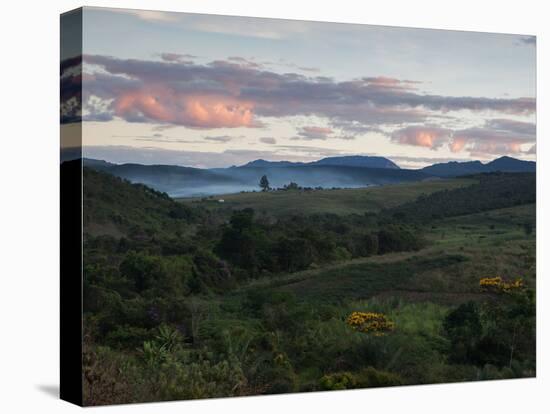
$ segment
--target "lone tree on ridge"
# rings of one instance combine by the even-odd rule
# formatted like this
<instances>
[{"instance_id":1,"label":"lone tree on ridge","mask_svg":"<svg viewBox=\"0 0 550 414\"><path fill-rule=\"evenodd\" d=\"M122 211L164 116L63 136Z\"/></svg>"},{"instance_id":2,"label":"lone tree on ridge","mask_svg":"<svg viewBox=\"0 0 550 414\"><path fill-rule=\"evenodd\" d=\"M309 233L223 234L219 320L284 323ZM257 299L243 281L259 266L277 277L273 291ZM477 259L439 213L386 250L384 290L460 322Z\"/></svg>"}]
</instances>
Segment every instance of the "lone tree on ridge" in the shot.
<instances>
[{"instance_id":1,"label":"lone tree on ridge","mask_svg":"<svg viewBox=\"0 0 550 414\"><path fill-rule=\"evenodd\" d=\"M268 179L266 175L263 175L260 180L259 185L262 189L262 191L268 191L270 188Z\"/></svg>"}]
</instances>

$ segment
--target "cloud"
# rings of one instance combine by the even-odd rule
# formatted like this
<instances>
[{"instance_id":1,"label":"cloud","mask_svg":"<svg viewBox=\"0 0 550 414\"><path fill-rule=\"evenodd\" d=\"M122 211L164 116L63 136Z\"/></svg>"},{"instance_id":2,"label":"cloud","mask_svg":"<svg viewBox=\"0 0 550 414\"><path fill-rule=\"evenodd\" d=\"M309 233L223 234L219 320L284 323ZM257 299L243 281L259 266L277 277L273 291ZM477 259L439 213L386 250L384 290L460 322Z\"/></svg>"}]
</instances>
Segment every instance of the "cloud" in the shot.
<instances>
[{"instance_id":1,"label":"cloud","mask_svg":"<svg viewBox=\"0 0 550 414\"><path fill-rule=\"evenodd\" d=\"M234 138L233 137L226 135L222 135L224 136L205 136L204 139L210 141L225 143L230 141Z\"/></svg>"},{"instance_id":2,"label":"cloud","mask_svg":"<svg viewBox=\"0 0 550 414\"><path fill-rule=\"evenodd\" d=\"M394 131L390 136L391 140L397 143L402 144L425 147L429 148L433 150L440 148L448 142L452 134L452 130L433 126L423 127L425 126L411 126Z\"/></svg>"},{"instance_id":3,"label":"cloud","mask_svg":"<svg viewBox=\"0 0 550 414\"><path fill-rule=\"evenodd\" d=\"M112 8L114 9L109 9L110 12L117 13L121 13L131 15L136 17L143 21L156 22L175 22L179 21L182 16L181 13L146 10L122 9L116 9Z\"/></svg>"},{"instance_id":4,"label":"cloud","mask_svg":"<svg viewBox=\"0 0 550 414\"><path fill-rule=\"evenodd\" d=\"M503 119L493 119L486 122L484 126L465 129L454 132L450 145L451 151L456 153L464 150L468 151L471 155L494 155L519 154L524 152L522 148L525 144L533 144L536 138L536 125L532 123Z\"/></svg>"},{"instance_id":5,"label":"cloud","mask_svg":"<svg viewBox=\"0 0 550 414\"><path fill-rule=\"evenodd\" d=\"M368 77L347 81L337 81L324 77L310 77L296 73L282 74L255 67L246 59L219 60L204 64L180 62L170 55L171 61L154 61L116 58L97 55L84 55L84 106L91 95L110 103L105 112L130 122L144 122L160 124L182 125L193 128L222 128L245 127L253 128L262 126L262 118L296 116L316 116L334 122L346 122L351 125L376 128L382 125L399 125L405 123L420 123L449 111L467 110L476 112L487 111L516 114L532 114L535 110L535 100L531 98L511 98L457 97L423 94L416 89L417 82L386 77ZM64 100L79 94L78 75L71 76L68 67L62 83Z\"/></svg>"},{"instance_id":6,"label":"cloud","mask_svg":"<svg viewBox=\"0 0 550 414\"><path fill-rule=\"evenodd\" d=\"M227 60L233 63L237 63L241 67L258 69L265 67L263 65L252 60L237 56L231 56L227 58Z\"/></svg>"},{"instance_id":7,"label":"cloud","mask_svg":"<svg viewBox=\"0 0 550 414\"><path fill-rule=\"evenodd\" d=\"M265 39L269 41L277 41L298 35L305 34L318 23L302 21L258 18L242 17L230 17L219 15L214 15L180 14L185 20L185 25L193 30L230 36L247 37Z\"/></svg>"},{"instance_id":8,"label":"cloud","mask_svg":"<svg viewBox=\"0 0 550 414\"><path fill-rule=\"evenodd\" d=\"M476 156L499 155L523 153L523 145L535 142L536 136L536 124L507 119L490 119L480 126L459 130L455 130L433 126L411 126L393 131L390 135L390 139L397 143L425 147L434 150L441 148L447 145L452 153L458 153L464 151Z\"/></svg>"},{"instance_id":9,"label":"cloud","mask_svg":"<svg viewBox=\"0 0 550 414\"><path fill-rule=\"evenodd\" d=\"M193 59L197 58L197 56L189 54L185 54L173 53L165 52L167 53L161 53L160 56L163 61L169 62L182 63L189 64L193 63Z\"/></svg>"},{"instance_id":10,"label":"cloud","mask_svg":"<svg viewBox=\"0 0 550 414\"><path fill-rule=\"evenodd\" d=\"M320 72L320 69L316 67L312 67L296 66L296 68L302 71L309 72Z\"/></svg>"},{"instance_id":11,"label":"cloud","mask_svg":"<svg viewBox=\"0 0 550 414\"><path fill-rule=\"evenodd\" d=\"M258 140L261 142L267 144L273 145L277 143L277 140L275 138L271 137L262 137Z\"/></svg>"},{"instance_id":12,"label":"cloud","mask_svg":"<svg viewBox=\"0 0 550 414\"><path fill-rule=\"evenodd\" d=\"M316 73L320 72L320 69L316 67L301 66L296 64L292 62L287 61L286 59L280 58L278 61L274 62L263 62L264 65L286 67L306 72L311 72Z\"/></svg>"},{"instance_id":13,"label":"cloud","mask_svg":"<svg viewBox=\"0 0 550 414\"><path fill-rule=\"evenodd\" d=\"M326 140L334 131L330 128L324 127L310 126L306 126L299 129L298 136L294 139L313 140Z\"/></svg>"},{"instance_id":14,"label":"cloud","mask_svg":"<svg viewBox=\"0 0 550 414\"><path fill-rule=\"evenodd\" d=\"M346 155L343 151L335 149L330 148L320 147L301 145L277 145L278 151L287 151L291 153L299 153L302 158L297 158L296 160L302 161L313 160L317 160L321 157L325 157L335 155ZM352 154L346 154L349 155L359 155L356 153Z\"/></svg>"}]
</instances>

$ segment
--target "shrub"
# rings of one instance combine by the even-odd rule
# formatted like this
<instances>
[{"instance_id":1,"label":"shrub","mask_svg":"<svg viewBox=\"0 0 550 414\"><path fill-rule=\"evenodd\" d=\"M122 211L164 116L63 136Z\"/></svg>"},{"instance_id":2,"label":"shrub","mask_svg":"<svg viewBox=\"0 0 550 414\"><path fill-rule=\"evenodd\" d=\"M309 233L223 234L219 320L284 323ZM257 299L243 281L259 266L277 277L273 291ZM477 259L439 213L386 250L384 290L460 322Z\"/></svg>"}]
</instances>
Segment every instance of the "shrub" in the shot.
<instances>
[{"instance_id":1,"label":"shrub","mask_svg":"<svg viewBox=\"0 0 550 414\"><path fill-rule=\"evenodd\" d=\"M341 390L355 388L356 381L353 375L349 372L338 373L328 374L322 377L319 382L320 388L323 390Z\"/></svg>"},{"instance_id":2,"label":"shrub","mask_svg":"<svg viewBox=\"0 0 550 414\"><path fill-rule=\"evenodd\" d=\"M384 314L372 312L352 312L346 320L347 325L356 331L377 336L383 335L388 332L392 331L395 327L394 323L387 318Z\"/></svg>"}]
</instances>

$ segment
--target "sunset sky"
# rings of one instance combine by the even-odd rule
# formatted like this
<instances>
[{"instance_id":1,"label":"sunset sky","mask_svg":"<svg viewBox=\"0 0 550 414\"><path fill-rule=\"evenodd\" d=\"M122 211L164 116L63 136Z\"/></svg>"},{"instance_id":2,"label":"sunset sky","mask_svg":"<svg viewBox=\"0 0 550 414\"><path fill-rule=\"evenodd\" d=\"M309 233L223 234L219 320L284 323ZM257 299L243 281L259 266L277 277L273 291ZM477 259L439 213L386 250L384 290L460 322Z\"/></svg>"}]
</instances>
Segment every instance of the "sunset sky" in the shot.
<instances>
[{"instance_id":1,"label":"sunset sky","mask_svg":"<svg viewBox=\"0 0 550 414\"><path fill-rule=\"evenodd\" d=\"M84 156L120 163L173 164L197 167L220 167L242 164L255 159L306 161L334 155L358 154L387 156L403 168L418 168L438 161L479 159L485 161L504 155L535 160L535 100L536 60L535 38L530 36L402 28L113 9L85 8L83 23L83 109L78 113L69 94L62 104L62 127L68 132L82 114ZM68 65L61 78L69 80L79 72ZM76 49L64 52L64 59L79 53Z\"/></svg>"}]
</instances>

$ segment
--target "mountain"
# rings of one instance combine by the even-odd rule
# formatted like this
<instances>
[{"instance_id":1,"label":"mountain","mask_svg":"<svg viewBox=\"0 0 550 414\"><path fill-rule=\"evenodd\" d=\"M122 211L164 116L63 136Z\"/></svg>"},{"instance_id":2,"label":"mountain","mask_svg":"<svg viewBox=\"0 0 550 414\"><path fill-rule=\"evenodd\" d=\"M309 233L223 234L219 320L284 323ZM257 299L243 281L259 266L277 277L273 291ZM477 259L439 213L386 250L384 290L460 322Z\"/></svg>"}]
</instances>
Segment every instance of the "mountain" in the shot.
<instances>
[{"instance_id":1,"label":"mountain","mask_svg":"<svg viewBox=\"0 0 550 414\"><path fill-rule=\"evenodd\" d=\"M103 161L90 159L83 159L83 165L98 171L103 171L135 183L141 183L160 191L168 193L173 197L196 195L203 195L218 194L241 191L251 187L227 174L220 173L213 170L167 165L118 164L114 164Z\"/></svg>"},{"instance_id":2,"label":"mountain","mask_svg":"<svg viewBox=\"0 0 550 414\"><path fill-rule=\"evenodd\" d=\"M334 187L347 188L353 188L397 183L402 182L418 181L430 178L430 175L418 170L412 170L385 168L371 168L342 165L328 165L313 163L284 166L265 164L261 166L244 166L233 168L225 169L223 173L229 175L235 180L249 184L257 189L260 177L267 175L271 188L279 188L293 181L303 187L317 187L330 188ZM215 172L222 173L219 169Z\"/></svg>"},{"instance_id":3,"label":"mountain","mask_svg":"<svg viewBox=\"0 0 550 414\"><path fill-rule=\"evenodd\" d=\"M378 168L397 169L401 168L390 160L384 157L374 156L343 156L339 157L332 157L324 158L313 163L313 164L318 165L348 166L353 167Z\"/></svg>"},{"instance_id":4,"label":"mountain","mask_svg":"<svg viewBox=\"0 0 550 414\"><path fill-rule=\"evenodd\" d=\"M270 167L284 167L310 165L324 165L339 166L354 167L377 168L400 169L394 162L384 157L374 156L340 156L338 157L328 157L312 162L307 163L301 162L279 161L268 161L261 159L255 160L236 168L245 167L259 167L263 168Z\"/></svg>"},{"instance_id":5,"label":"mountain","mask_svg":"<svg viewBox=\"0 0 550 414\"><path fill-rule=\"evenodd\" d=\"M440 163L418 170L401 169L391 161L383 157L347 156L345 157L331 157L308 163L281 161L268 161L259 159L240 166L226 168L204 169L167 165L115 164L99 160L83 159L84 166L120 177L135 183L142 183L156 190L168 193L171 197L205 196L259 190L259 181L262 176L267 175L271 188L280 188L293 181L302 187L343 188L355 188L376 185L392 184L499 171L506 172L533 172L536 168L536 163L505 157L500 158L486 164L476 161Z\"/></svg>"},{"instance_id":6,"label":"mountain","mask_svg":"<svg viewBox=\"0 0 550 414\"><path fill-rule=\"evenodd\" d=\"M83 159L84 166L99 171L106 172L134 183L141 183L168 194L173 197L203 196L259 190L259 181L262 176L267 175L271 188L280 188L292 181L303 187L344 188L353 188L425 180L431 176L421 171L400 169L387 159L380 157L360 157L341 157L327 158L311 163L297 163L285 161L273 162L259 159L238 167L204 169L166 165L114 164L99 160ZM366 165L374 165L377 167L366 167Z\"/></svg>"},{"instance_id":7,"label":"mountain","mask_svg":"<svg viewBox=\"0 0 550 414\"><path fill-rule=\"evenodd\" d=\"M426 167L421 170L427 174L440 177L452 177L473 174L495 172L536 172L536 163L532 161L525 161L517 159L511 157L503 156L488 163L484 164L479 161L473 161L461 162L453 161L446 163L439 163Z\"/></svg>"},{"instance_id":8,"label":"mountain","mask_svg":"<svg viewBox=\"0 0 550 414\"><path fill-rule=\"evenodd\" d=\"M305 165L306 163L301 162L279 161L267 161L262 159L258 159L250 162L240 167L260 167L262 168L267 167L285 167L301 165ZM235 167L235 168L239 168L239 167Z\"/></svg>"},{"instance_id":9,"label":"mountain","mask_svg":"<svg viewBox=\"0 0 550 414\"><path fill-rule=\"evenodd\" d=\"M484 172L485 168L484 164L479 161L474 161L462 162L452 161L445 163L440 163L429 166L422 169L425 173L431 174L436 176L445 177L457 176L470 174L474 174Z\"/></svg>"},{"instance_id":10,"label":"mountain","mask_svg":"<svg viewBox=\"0 0 550 414\"><path fill-rule=\"evenodd\" d=\"M504 156L490 162L486 165L491 171L514 172L536 172L536 162L532 161L525 161L506 156Z\"/></svg>"}]
</instances>

